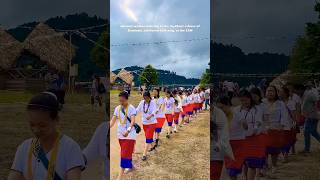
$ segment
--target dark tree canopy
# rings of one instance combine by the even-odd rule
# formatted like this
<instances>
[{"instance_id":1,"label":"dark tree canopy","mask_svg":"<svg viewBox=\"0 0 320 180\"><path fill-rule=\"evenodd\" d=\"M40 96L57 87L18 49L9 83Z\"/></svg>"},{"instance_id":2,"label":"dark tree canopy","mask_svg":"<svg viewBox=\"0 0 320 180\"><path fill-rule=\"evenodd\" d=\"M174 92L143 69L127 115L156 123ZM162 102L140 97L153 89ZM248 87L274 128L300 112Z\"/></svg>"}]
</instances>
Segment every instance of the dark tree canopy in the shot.
<instances>
[{"instance_id":1,"label":"dark tree canopy","mask_svg":"<svg viewBox=\"0 0 320 180\"><path fill-rule=\"evenodd\" d=\"M317 3L314 9L319 15L318 14L319 21L314 23L307 23L305 29L305 35L297 39L292 53L290 62L289 67L292 73L310 73L319 72L320 66L320 7L320 3ZM304 81L304 79L306 79L311 78L306 76L304 77L294 77L290 80L295 81Z\"/></svg>"},{"instance_id":2,"label":"dark tree canopy","mask_svg":"<svg viewBox=\"0 0 320 180\"><path fill-rule=\"evenodd\" d=\"M216 73L229 74L227 73L236 74L279 74L284 72L288 69L289 57L283 54L267 53L253 53L245 54L240 48L233 45L226 45L219 43L215 43L211 42L211 56L212 62L210 62L210 67L212 71L214 76L213 79L214 83L225 80L230 80L239 82L240 85L248 85L252 82L253 83L258 83L262 78L250 78L236 77L220 76L214 75Z\"/></svg>"},{"instance_id":3,"label":"dark tree canopy","mask_svg":"<svg viewBox=\"0 0 320 180\"><path fill-rule=\"evenodd\" d=\"M206 70L202 75L201 79L200 80L200 87L202 88L206 87L210 84L211 80L210 71L211 70L207 69Z\"/></svg>"},{"instance_id":4,"label":"dark tree canopy","mask_svg":"<svg viewBox=\"0 0 320 180\"><path fill-rule=\"evenodd\" d=\"M141 84L145 84L148 88L151 85L158 85L158 74L157 70L150 65L147 65L143 70L141 74L139 75L139 79L141 83Z\"/></svg>"},{"instance_id":5,"label":"dark tree canopy","mask_svg":"<svg viewBox=\"0 0 320 180\"><path fill-rule=\"evenodd\" d=\"M109 55L108 51L109 45L109 37L107 32L103 32L97 42L96 46L91 50L91 55L90 53L91 59L98 67L107 71L109 70L108 63L109 65Z\"/></svg>"}]
</instances>

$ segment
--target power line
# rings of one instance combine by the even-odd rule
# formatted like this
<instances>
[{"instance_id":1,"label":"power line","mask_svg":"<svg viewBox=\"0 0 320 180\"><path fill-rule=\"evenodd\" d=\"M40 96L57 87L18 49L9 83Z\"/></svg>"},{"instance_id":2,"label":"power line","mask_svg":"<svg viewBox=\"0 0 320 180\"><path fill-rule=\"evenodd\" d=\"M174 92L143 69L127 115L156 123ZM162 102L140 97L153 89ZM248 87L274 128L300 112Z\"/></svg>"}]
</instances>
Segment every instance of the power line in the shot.
<instances>
[{"instance_id":1,"label":"power line","mask_svg":"<svg viewBox=\"0 0 320 180\"><path fill-rule=\"evenodd\" d=\"M61 29L49 27L57 31L66 32L81 31L89 30L102 27L109 25L107 24L100 24L102 25L98 25L85 27L73 29ZM19 26L16 28L24 28L29 29L33 29L36 27L26 26Z\"/></svg>"},{"instance_id":2,"label":"power line","mask_svg":"<svg viewBox=\"0 0 320 180\"><path fill-rule=\"evenodd\" d=\"M76 32L81 36L79 37L82 37L86 39L92 43L100 47L109 52L111 51L106 47L89 38L83 33L79 31Z\"/></svg>"},{"instance_id":3,"label":"power line","mask_svg":"<svg viewBox=\"0 0 320 180\"><path fill-rule=\"evenodd\" d=\"M182 40L174 40L164 41L148 42L129 43L119 44L111 44L111 47L115 47L128 46L142 46L157 45L161 45L171 43L175 43L190 42L201 41L205 40L209 40L211 38L206 37L204 38L198 38Z\"/></svg>"}]
</instances>

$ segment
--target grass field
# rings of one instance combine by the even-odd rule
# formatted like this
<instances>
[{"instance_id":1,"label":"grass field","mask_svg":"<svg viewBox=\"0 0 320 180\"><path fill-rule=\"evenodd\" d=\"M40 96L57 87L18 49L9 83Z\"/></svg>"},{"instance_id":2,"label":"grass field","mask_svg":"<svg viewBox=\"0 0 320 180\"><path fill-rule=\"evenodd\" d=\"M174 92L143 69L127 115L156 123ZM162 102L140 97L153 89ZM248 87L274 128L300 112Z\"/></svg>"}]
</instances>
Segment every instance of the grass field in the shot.
<instances>
[{"instance_id":1,"label":"grass field","mask_svg":"<svg viewBox=\"0 0 320 180\"><path fill-rule=\"evenodd\" d=\"M205 180L209 179L209 139L209 112L207 111L201 113L195 121L188 125L181 128L177 134L173 134L172 138L168 140L165 137L166 124L163 129L164 132L161 135L161 146L154 152L152 152L147 161L144 162L140 159L142 155L143 147L145 140L143 131L137 137L133 158L133 162L137 170L127 174L125 179L130 179L134 180L139 179L157 179L161 180L165 179L170 180L172 179L177 180ZM110 165L111 180L116 179L119 171L120 147L116 135L116 131L117 127L116 126L111 129L111 156ZM110 114L113 114L113 110L118 104L118 91L113 91L110 96L111 102ZM129 100L131 104L132 104L136 107L139 102L142 98L137 92L133 92ZM137 117L137 121L141 126L141 121L139 117Z\"/></svg>"},{"instance_id":2,"label":"grass field","mask_svg":"<svg viewBox=\"0 0 320 180\"><path fill-rule=\"evenodd\" d=\"M25 117L25 110L28 100L32 97L33 93L20 92L0 91L0 137L1 141L0 150L0 180L6 179L7 176L12 163L17 146L26 139L32 137L32 135ZM95 128L102 122L105 120L105 115L104 108L97 112L91 110L90 99L89 94L74 94L66 96L66 103L65 107L60 114L61 119L60 126L61 131L72 138L80 144L81 148L84 148L89 141L94 132ZM89 167L89 170L84 173L85 179L91 180L93 178L88 178L89 174L96 177L102 174L101 162L97 162L93 164L94 168Z\"/></svg>"}]
</instances>

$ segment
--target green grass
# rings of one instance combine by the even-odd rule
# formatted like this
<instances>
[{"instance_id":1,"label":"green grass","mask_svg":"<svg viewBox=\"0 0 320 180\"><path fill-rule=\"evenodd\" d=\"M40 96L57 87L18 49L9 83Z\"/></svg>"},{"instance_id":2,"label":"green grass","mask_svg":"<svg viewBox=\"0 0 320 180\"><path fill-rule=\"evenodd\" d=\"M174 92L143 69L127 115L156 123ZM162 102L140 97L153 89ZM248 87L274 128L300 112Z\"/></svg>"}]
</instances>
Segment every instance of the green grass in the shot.
<instances>
[{"instance_id":1,"label":"green grass","mask_svg":"<svg viewBox=\"0 0 320 180\"><path fill-rule=\"evenodd\" d=\"M1 90L0 93L0 103L27 103L36 93L27 92L17 91L9 91ZM88 93L81 93L79 94L75 93L73 94L66 94L65 101L69 104L90 104L90 94Z\"/></svg>"},{"instance_id":2,"label":"green grass","mask_svg":"<svg viewBox=\"0 0 320 180\"><path fill-rule=\"evenodd\" d=\"M1 89L0 94L0 103L9 103L24 102L28 102L29 100L33 95L32 93L28 92L12 91L2 91Z\"/></svg>"},{"instance_id":3,"label":"green grass","mask_svg":"<svg viewBox=\"0 0 320 180\"><path fill-rule=\"evenodd\" d=\"M121 92L118 90L110 90L110 95L119 94Z\"/></svg>"}]
</instances>

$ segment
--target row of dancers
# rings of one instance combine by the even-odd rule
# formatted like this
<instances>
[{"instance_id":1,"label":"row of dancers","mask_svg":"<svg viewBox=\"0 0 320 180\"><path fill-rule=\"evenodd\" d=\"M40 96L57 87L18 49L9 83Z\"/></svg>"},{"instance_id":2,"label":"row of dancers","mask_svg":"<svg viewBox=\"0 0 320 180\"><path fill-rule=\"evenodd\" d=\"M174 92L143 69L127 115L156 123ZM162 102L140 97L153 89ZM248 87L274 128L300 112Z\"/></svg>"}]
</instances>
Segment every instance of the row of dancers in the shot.
<instances>
[{"instance_id":1,"label":"row of dancers","mask_svg":"<svg viewBox=\"0 0 320 180\"><path fill-rule=\"evenodd\" d=\"M305 149L303 153L310 153L310 135L313 135L320 143L320 136L317 132L317 122L310 128L306 127L310 122L317 121L317 117L311 117L309 113L317 112L316 103L318 100L314 94L312 89L301 85L294 86L290 85L284 86L280 88L270 85L266 90L264 99L260 89L254 87L249 91L244 89L239 92L238 98L240 101L240 105L236 107L232 106L231 99L227 96L220 96L217 100L217 104L212 108L211 145L211 180L219 180L223 166L225 166L227 174L231 180L236 180L242 172L246 180L253 180L257 177L266 176L266 170L270 170L273 175L277 170L279 157L282 155L284 164L289 161L288 156L290 152L295 153L295 144L297 140L296 135L300 132L300 128L306 120L306 125L304 130L305 140ZM313 104L309 107L305 107L309 100ZM268 157L271 157L271 163L268 163Z\"/></svg>"},{"instance_id":2,"label":"row of dancers","mask_svg":"<svg viewBox=\"0 0 320 180\"><path fill-rule=\"evenodd\" d=\"M144 132L145 138L144 150L141 160L146 161L149 155L148 153L156 149L159 145L160 136L165 120L167 124L166 138L170 139L173 133L177 133L179 128L196 119L198 113L203 109L203 105L205 101L205 94L204 96L205 89L198 89L179 91L181 90L172 90L174 91L167 90L164 97L160 95L160 90L156 88L151 93L146 90L143 94L143 100L141 100L137 107L135 107L129 103L129 95L125 90L119 94L119 104L115 109L110 123L110 127L113 127L116 122L118 122L117 133L117 137L119 141L121 151L120 170L117 180L123 179L125 173L134 170L134 166L132 162L132 155L133 153L137 135L139 132L139 128L136 122L136 118L140 116Z\"/></svg>"},{"instance_id":3,"label":"row of dancers","mask_svg":"<svg viewBox=\"0 0 320 180\"><path fill-rule=\"evenodd\" d=\"M101 160L105 163L103 179L108 179L109 175L107 158L107 150L106 146L107 140L108 125L106 121L99 125L87 146L82 150L77 142L59 130L59 124L61 120L59 114L59 102L57 96L51 92L42 92L31 99L27 106L26 120L27 119L34 137L26 140L18 146L8 179L9 180L22 180L26 179L31 180L62 180L66 179L71 180L80 180L82 173L88 164L97 160Z\"/></svg>"}]
</instances>

